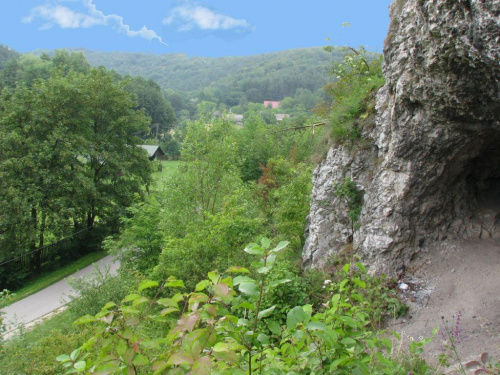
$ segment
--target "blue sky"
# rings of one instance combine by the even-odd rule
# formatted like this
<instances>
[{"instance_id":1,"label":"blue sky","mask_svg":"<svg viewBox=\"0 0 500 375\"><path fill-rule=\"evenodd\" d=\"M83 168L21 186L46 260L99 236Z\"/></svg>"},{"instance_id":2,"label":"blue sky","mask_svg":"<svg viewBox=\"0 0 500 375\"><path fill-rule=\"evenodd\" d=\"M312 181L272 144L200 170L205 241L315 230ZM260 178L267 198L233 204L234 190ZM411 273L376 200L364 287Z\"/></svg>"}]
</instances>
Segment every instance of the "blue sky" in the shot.
<instances>
[{"instance_id":1,"label":"blue sky","mask_svg":"<svg viewBox=\"0 0 500 375\"><path fill-rule=\"evenodd\" d=\"M186 53L191 56L242 56L298 48L331 45L364 46L373 51L381 52L388 25L388 8L390 0L198 0L0 0L0 43L25 53L38 49L83 48L98 50L155 53Z\"/></svg>"}]
</instances>

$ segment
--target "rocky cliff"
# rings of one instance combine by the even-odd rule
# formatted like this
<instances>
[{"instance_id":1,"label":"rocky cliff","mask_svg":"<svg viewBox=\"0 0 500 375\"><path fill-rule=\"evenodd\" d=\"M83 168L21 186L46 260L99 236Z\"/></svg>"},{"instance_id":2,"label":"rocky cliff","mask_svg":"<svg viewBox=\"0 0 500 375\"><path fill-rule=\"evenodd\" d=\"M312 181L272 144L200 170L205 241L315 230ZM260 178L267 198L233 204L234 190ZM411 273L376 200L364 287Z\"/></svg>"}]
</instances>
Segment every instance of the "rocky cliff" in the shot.
<instances>
[{"instance_id":1,"label":"rocky cliff","mask_svg":"<svg viewBox=\"0 0 500 375\"><path fill-rule=\"evenodd\" d=\"M387 82L377 95L377 109L376 126L362 135L371 142L371 147L362 149L344 146L332 147L327 157L315 170L313 193L303 257L306 264L320 264L329 254L342 252L347 246L355 249L373 269L395 274L403 271L421 249L444 238L500 238L500 0L396 0L390 7L391 22L384 48L384 74ZM335 194L334 185L348 177L352 179L364 197L359 228L353 231L346 209L346 202Z\"/></svg>"}]
</instances>

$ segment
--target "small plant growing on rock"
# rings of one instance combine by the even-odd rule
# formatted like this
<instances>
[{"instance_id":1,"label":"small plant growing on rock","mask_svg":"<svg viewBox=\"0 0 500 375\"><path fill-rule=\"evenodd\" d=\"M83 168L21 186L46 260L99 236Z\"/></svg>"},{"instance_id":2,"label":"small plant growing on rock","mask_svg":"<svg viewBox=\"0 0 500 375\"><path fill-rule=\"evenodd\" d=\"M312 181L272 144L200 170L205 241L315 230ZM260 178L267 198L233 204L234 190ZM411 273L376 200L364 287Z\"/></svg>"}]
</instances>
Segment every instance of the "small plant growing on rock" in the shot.
<instances>
[{"instance_id":1,"label":"small plant growing on rock","mask_svg":"<svg viewBox=\"0 0 500 375\"><path fill-rule=\"evenodd\" d=\"M335 196L336 196L344 200L347 205L348 209L347 214L350 220L351 228L351 238L354 234L354 231L360 227L359 218L361 213L363 201L363 193L357 187L354 181L350 177L346 177L340 182L334 183L333 187ZM351 240L352 243L352 237Z\"/></svg>"}]
</instances>

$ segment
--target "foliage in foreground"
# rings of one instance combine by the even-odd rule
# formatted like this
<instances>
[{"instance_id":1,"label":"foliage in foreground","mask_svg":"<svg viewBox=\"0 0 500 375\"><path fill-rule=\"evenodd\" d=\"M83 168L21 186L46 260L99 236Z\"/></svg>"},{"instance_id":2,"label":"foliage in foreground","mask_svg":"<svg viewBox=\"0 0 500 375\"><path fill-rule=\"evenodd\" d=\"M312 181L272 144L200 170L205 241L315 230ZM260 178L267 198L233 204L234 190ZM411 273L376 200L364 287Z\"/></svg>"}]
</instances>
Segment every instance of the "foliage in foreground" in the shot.
<instances>
[{"instance_id":1,"label":"foliage in foreground","mask_svg":"<svg viewBox=\"0 0 500 375\"><path fill-rule=\"evenodd\" d=\"M69 355L60 355L57 359L71 373L108 374L250 374L254 373L269 374L407 374L411 369L391 359L392 341L369 329L374 310L363 302L362 290L367 286L360 282L354 283L348 288L341 289L330 297L324 310L315 313L311 305L295 306L286 313L286 321L281 324L275 318L276 305L267 305L264 298L267 294L288 284L290 279L269 280L269 276L278 258L278 253L289 244L283 241L272 249L270 240L263 238L260 244L250 244L245 249L246 253L259 259L252 264L252 271L242 267L230 267L224 273L208 272L208 279L200 281L190 293L181 292L185 283L171 276L161 286L155 281L146 280L141 282L136 293L129 294L118 304L109 301L97 315L87 315L77 320L75 324L93 324L93 335L89 340ZM148 323L171 325L166 335L153 337L140 327ZM419 355L423 343L413 343L410 348L413 357ZM350 266L358 275L366 272L361 263ZM166 290L171 291L169 297L161 298Z\"/></svg>"}]
</instances>

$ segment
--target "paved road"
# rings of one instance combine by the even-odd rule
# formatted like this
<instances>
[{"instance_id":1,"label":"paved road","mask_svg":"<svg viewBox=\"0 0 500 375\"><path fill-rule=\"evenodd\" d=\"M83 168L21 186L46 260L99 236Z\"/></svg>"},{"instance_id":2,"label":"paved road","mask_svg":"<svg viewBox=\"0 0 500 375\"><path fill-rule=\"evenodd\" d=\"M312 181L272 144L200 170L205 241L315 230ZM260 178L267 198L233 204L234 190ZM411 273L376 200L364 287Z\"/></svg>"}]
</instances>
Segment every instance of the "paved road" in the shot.
<instances>
[{"instance_id":1,"label":"paved road","mask_svg":"<svg viewBox=\"0 0 500 375\"><path fill-rule=\"evenodd\" d=\"M21 324L25 325L50 313L66 304L69 300L68 296L76 294L68 283L66 278L48 287L13 304L3 309L5 313L4 320L10 329ZM105 265L109 265L112 272L116 272L119 265L118 262L114 262L112 256L108 256L95 263L75 273L68 277L77 278L83 275L91 274L95 266L102 269Z\"/></svg>"}]
</instances>

